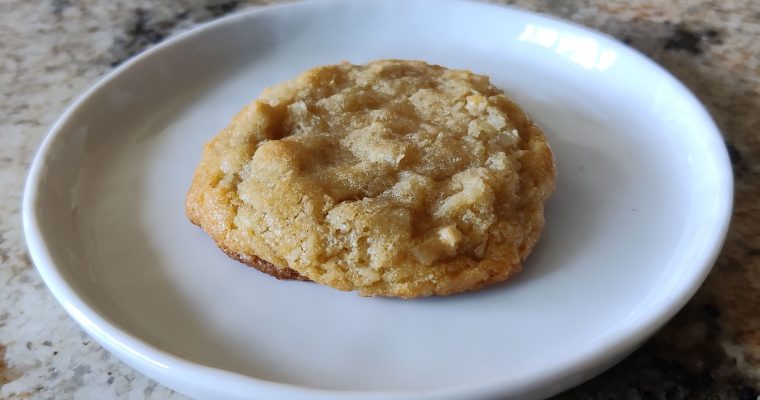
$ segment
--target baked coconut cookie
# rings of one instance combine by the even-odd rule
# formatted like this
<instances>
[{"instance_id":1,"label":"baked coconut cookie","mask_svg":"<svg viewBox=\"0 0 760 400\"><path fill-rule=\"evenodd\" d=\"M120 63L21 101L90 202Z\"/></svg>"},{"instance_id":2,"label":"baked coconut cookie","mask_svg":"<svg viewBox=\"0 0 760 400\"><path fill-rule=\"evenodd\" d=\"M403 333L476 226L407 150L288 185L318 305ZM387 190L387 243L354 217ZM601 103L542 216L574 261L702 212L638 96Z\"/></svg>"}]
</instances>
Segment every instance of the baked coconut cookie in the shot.
<instances>
[{"instance_id":1,"label":"baked coconut cookie","mask_svg":"<svg viewBox=\"0 0 760 400\"><path fill-rule=\"evenodd\" d=\"M186 209L189 220L203 228L226 254L279 278L306 279L342 290L356 290L362 295L410 298L464 292L505 280L518 271L538 239L544 224L543 205L554 188L555 168L552 153L541 130L485 76L416 61L382 60L362 65L341 64L310 69L294 79L269 88L237 114L229 125L206 145L187 197Z\"/></svg>"}]
</instances>

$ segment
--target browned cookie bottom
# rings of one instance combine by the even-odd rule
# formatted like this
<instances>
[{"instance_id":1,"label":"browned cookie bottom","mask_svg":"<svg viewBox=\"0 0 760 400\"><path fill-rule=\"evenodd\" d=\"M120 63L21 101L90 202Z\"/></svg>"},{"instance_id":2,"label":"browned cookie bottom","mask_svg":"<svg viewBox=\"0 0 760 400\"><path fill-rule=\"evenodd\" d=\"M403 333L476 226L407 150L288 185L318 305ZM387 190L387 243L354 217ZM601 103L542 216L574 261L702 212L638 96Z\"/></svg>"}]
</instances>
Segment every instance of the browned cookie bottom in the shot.
<instances>
[{"instance_id":1,"label":"browned cookie bottom","mask_svg":"<svg viewBox=\"0 0 760 400\"><path fill-rule=\"evenodd\" d=\"M248 266L256 269L261 272L269 275L279 280L294 280L311 282L311 280L301 275L296 271L288 267L281 268L260 258L255 256L249 257L241 255L229 250L222 245L216 244L227 256ZM198 227L198 224L191 219L191 222Z\"/></svg>"},{"instance_id":2,"label":"browned cookie bottom","mask_svg":"<svg viewBox=\"0 0 760 400\"><path fill-rule=\"evenodd\" d=\"M250 257L244 257L231 251L223 250L229 257L258 270L259 271L274 277L280 280L287 280L310 281L311 280L301 275L293 269L287 267L283 268L278 267L256 256Z\"/></svg>"}]
</instances>

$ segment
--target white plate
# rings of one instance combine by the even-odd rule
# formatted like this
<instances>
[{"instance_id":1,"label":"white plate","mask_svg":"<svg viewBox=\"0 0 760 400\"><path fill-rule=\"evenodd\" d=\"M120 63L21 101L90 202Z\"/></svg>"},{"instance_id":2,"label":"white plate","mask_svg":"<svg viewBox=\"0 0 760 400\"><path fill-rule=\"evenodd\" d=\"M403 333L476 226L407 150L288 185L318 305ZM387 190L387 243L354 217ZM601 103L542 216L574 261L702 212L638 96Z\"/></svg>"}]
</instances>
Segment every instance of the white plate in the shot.
<instances>
[{"instance_id":1,"label":"white plate","mask_svg":"<svg viewBox=\"0 0 760 400\"><path fill-rule=\"evenodd\" d=\"M678 81L651 61L608 37L565 22L512 9L465 1L330 1L285 5L239 13L183 34L131 60L92 88L63 115L45 140L31 170L24 205L25 228L32 257L47 285L68 312L97 340L130 365L174 389L198 398L319 399L454 399L483 397L522 398L547 396L587 379L630 352L683 306L707 275L726 233L732 197L732 175L720 134L704 109ZM183 200L202 146L265 87L310 67L347 60L358 63L381 58L411 58L488 74L529 112L546 131L556 155L559 175L557 192L548 203L546 231L522 273L515 280L477 293L411 301L363 297L308 283L278 281L227 258L184 215Z\"/></svg>"}]
</instances>

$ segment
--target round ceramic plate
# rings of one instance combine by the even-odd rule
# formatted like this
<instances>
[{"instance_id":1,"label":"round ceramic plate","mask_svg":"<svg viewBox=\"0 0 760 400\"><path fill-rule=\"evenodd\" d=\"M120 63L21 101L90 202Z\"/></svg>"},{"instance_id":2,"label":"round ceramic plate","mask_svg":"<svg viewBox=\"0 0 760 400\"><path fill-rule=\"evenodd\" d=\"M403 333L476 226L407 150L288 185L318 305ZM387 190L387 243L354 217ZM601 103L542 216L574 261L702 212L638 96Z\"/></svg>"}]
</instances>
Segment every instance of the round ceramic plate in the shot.
<instances>
[{"instance_id":1,"label":"round ceramic plate","mask_svg":"<svg viewBox=\"0 0 760 400\"><path fill-rule=\"evenodd\" d=\"M32 166L24 204L25 229L32 257L49 288L65 308L94 338L134 368L181 392L198 398L319 399L392 399L535 398L550 395L591 377L629 353L683 306L707 275L726 233L732 198L732 175L723 142L711 118L683 85L648 59L604 35L565 22L508 8L465 1L329 1L289 4L235 14L176 37L126 63L84 94L54 125ZM545 232L519 277L475 293L410 301L363 297L310 283L279 281L227 258L184 214L184 197L203 145L266 86L290 78L307 68L346 60L359 63L382 58L417 59L489 75L545 129L556 156L559 175L557 191L548 203Z\"/></svg>"}]
</instances>

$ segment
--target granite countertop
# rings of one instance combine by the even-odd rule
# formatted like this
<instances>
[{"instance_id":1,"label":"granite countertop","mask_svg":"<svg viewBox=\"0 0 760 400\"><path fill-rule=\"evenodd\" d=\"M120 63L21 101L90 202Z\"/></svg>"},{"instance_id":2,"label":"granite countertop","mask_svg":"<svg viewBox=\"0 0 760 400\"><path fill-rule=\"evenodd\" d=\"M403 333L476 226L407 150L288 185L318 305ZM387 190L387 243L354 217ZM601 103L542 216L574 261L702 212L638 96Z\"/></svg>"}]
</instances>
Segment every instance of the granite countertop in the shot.
<instances>
[{"instance_id":1,"label":"granite countertop","mask_svg":"<svg viewBox=\"0 0 760 400\"><path fill-rule=\"evenodd\" d=\"M736 185L734 217L725 247L711 275L696 296L663 330L625 361L593 380L561 395L559 399L760 399L760 2L756 0L690 0L664 1L584 0L569 2L546 0L500 1L565 18L610 34L650 56L684 82L706 104L724 134L734 168ZM0 399L125 398L184 398L124 365L88 337L54 300L32 265L24 244L20 213L21 196L26 172L36 149L51 123L79 93L132 55L174 33L219 16L271 1L195 0L46 0L42 1L6 0L0 2L0 140L0 187L4 188L0 211Z\"/></svg>"}]
</instances>

